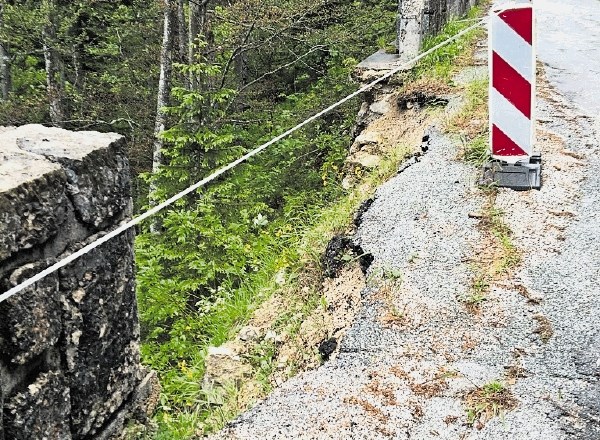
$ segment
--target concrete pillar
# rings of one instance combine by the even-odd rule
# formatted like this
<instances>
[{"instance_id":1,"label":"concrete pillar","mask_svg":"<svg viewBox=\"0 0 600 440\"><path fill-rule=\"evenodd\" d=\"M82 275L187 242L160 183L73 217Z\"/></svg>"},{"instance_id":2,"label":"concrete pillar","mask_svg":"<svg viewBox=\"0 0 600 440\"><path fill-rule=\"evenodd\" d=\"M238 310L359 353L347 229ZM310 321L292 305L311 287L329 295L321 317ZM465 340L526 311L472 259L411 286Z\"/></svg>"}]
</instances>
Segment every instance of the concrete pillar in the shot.
<instances>
[{"instance_id":1,"label":"concrete pillar","mask_svg":"<svg viewBox=\"0 0 600 440\"><path fill-rule=\"evenodd\" d=\"M477 0L399 0L397 28L397 45L399 53L399 58L402 63L407 62L419 54L424 38L437 34L451 18L462 16L472 7L477 3Z\"/></svg>"}]
</instances>

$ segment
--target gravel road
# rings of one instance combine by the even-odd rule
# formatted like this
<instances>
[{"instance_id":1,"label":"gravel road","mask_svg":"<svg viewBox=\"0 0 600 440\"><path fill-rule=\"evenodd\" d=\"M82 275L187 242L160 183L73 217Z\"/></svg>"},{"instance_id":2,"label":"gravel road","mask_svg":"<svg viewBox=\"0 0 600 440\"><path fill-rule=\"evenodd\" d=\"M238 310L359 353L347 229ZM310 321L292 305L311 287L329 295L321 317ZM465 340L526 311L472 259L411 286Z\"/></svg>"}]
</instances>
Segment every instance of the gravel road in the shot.
<instances>
[{"instance_id":1,"label":"gravel road","mask_svg":"<svg viewBox=\"0 0 600 440\"><path fill-rule=\"evenodd\" d=\"M600 57L572 68L560 54L555 36L564 31L558 18L564 0L540 0L539 22L544 24L545 37L540 39L540 57L550 80L540 83L538 107L538 147L544 158L544 184L541 191L521 192L500 189L495 202L513 232L513 240L524 256L521 266L510 278L494 284L480 313L469 312L462 301L472 280L472 263L483 251L479 220L468 214L482 210L486 197L474 186L477 170L457 160L457 145L435 128L431 130L428 152L417 162L380 187L355 236L358 243L374 256L369 287L363 293L363 308L343 339L339 355L316 370L303 373L287 382L254 408L241 416L213 438L228 439L474 439L547 440L600 438L600 170L598 129L600 109L600 91L593 89L581 100L576 86L592 71L600 71ZM482 424L467 424L467 410L474 407L473 392L496 380L508 384L515 408ZM581 14L576 21L600 29L600 1L577 0ZM597 40L579 40L593 51L600 47L600 35Z\"/></svg>"}]
</instances>

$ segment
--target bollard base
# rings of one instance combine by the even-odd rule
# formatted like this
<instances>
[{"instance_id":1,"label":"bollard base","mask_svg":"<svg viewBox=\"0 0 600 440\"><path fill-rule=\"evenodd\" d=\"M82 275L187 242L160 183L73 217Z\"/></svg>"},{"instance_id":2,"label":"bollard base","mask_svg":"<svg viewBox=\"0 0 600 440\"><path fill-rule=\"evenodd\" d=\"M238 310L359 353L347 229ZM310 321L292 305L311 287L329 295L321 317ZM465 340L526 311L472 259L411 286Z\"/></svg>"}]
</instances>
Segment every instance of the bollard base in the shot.
<instances>
[{"instance_id":1,"label":"bollard base","mask_svg":"<svg viewBox=\"0 0 600 440\"><path fill-rule=\"evenodd\" d=\"M498 187L504 187L519 191L524 191L534 189L541 190L541 174L542 170L541 155L534 155L527 161L522 161L515 164L511 164L498 160L493 160L486 164L484 168L483 176L479 183L482 185L494 185Z\"/></svg>"}]
</instances>

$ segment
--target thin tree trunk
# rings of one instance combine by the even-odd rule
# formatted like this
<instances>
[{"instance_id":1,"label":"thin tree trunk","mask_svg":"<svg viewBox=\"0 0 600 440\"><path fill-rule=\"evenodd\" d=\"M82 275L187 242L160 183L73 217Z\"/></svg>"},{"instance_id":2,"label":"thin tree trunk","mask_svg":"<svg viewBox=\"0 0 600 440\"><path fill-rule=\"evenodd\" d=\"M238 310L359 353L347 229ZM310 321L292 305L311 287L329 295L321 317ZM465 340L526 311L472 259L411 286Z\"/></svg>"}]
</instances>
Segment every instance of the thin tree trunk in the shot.
<instances>
[{"instance_id":1,"label":"thin tree trunk","mask_svg":"<svg viewBox=\"0 0 600 440\"><path fill-rule=\"evenodd\" d=\"M244 45L249 43L250 38L250 34L248 34L248 38L241 44L239 52L235 58L234 63L235 68L236 76L238 80L238 89L243 87L247 85L249 81L248 66L248 58L247 53L244 49Z\"/></svg>"},{"instance_id":2,"label":"thin tree trunk","mask_svg":"<svg viewBox=\"0 0 600 440\"><path fill-rule=\"evenodd\" d=\"M188 64L191 65L198 63L198 37L200 33L200 18L204 7L198 1L190 1L189 26L188 39L189 37L188 50ZM189 90L199 90L199 84L197 76L194 72L190 70L188 82L189 82Z\"/></svg>"},{"instance_id":3,"label":"thin tree trunk","mask_svg":"<svg viewBox=\"0 0 600 440\"><path fill-rule=\"evenodd\" d=\"M157 109L154 133L153 156L152 172L157 174L163 164L163 156L162 151L164 144L162 135L166 128L167 116L165 109L169 104L170 99L172 74L173 57L174 37L175 13L176 9L175 0L164 0L164 20L163 37L160 61L161 65L158 91L157 98ZM153 183L150 187L149 200L152 205L156 204L156 187ZM157 232L159 228L159 224L155 222L151 226L151 232Z\"/></svg>"},{"instance_id":4,"label":"thin tree trunk","mask_svg":"<svg viewBox=\"0 0 600 440\"><path fill-rule=\"evenodd\" d=\"M190 2L189 33L189 42L188 49L189 55L188 64L194 64L199 63L203 48L205 52L209 52L212 45L212 35L210 31L210 23L208 19L208 11L210 0L201 0ZM192 90L201 90L202 84L196 73L190 71L190 82ZM206 45L201 47L201 43Z\"/></svg>"},{"instance_id":5,"label":"thin tree trunk","mask_svg":"<svg viewBox=\"0 0 600 440\"><path fill-rule=\"evenodd\" d=\"M180 62L185 62L187 58L188 54L188 40L186 20L185 13L185 0L178 0L177 18L178 26L179 57Z\"/></svg>"},{"instance_id":6,"label":"thin tree trunk","mask_svg":"<svg viewBox=\"0 0 600 440\"><path fill-rule=\"evenodd\" d=\"M181 63L186 63L188 59L188 36L186 19L185 12L185 0L178 0L177 18L178 30L178 34L179 52L178 61ZM189 81L189 75L183 73L183 80L185 88L189 90L191 85Z\"/></svg>"},{"instance_id":7,"label":"thin tree trunk","mask_svg":"<svg viewBox=\"0 0 600 440\"><path fill-rule=\"evenodd\" d=\"M64 93L63 80L63 74L61 71L61 64L55 49L56 39L56 29L54 21L54 17L56 17L56 12L52 1L48 1L46 5L48 9L47 22L42 29L43 48L47 81L47 92L49 107L50 118L53 124L57 126L63 126L65 119L65 114L63 102Z\"/></svg>"},{"instance_id":8,"label":"thin tree trunk","mask_svg":"<svg viewBox=\"0 0 600 440\"><path fill-rule=\"evenodd\" d=\"M4 101L8 100L11 89L12 81L10 66L10 59L9 46L7 41L0 41L0 86L2 98ZM0 2L0 29L3 29L4 25L3 16L4 8L4 4Z\"/></svg>"}]
</instances>

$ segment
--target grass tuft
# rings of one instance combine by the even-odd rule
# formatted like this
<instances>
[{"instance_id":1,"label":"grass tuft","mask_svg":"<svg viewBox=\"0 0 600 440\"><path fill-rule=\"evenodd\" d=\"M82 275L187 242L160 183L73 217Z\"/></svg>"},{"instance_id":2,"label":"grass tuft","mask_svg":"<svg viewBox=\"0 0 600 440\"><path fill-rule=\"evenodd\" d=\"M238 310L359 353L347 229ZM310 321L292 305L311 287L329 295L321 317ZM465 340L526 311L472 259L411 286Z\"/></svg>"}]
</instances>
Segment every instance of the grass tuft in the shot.
<instances>
[{"instance_id":1,"label":"grass tuft","mask_svg":"<svg viewBox=\"0 0 600 440\"><path fill-rule=\"evenodd\" d=\"M503 383L499 381L493 381L484 385L469 392L465 397L467 417L467 424L481 430L486 422L495 417L501 416L505 412L513 409L518 405L518 401L512 394L509 388Z\"/></svg>"}]
</instances>

